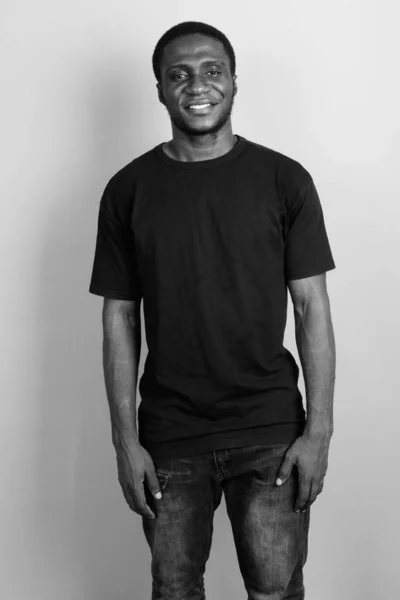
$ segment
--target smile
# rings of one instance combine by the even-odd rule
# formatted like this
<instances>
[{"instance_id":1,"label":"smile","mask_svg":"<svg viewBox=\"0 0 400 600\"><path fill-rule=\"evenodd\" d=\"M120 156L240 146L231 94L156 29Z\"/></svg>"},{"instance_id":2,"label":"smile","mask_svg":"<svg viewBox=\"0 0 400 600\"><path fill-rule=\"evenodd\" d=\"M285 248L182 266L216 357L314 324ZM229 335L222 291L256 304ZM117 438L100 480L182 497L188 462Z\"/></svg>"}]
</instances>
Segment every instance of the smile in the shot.
<instances>
[{"instance_id":1,"label":"smile","mask_svg":"<svg viewBox=\"0 0 400 600\"><path fill-rule=\"evenodd\" d=\"M205 104L191 105L187 108L191 109L200 110L207 107L209 107L212 105L209 103L207 103Z\"/></svg>"},{"instance_id":2,"label":"smile","mask_svg":"<svg viewBox=\"0 0 400 600\"><path fill-rule=\"evenodd\" d=\"M207 103L200 103L198 104L193 104L186 107L186 110L193 113L198 113L205 114L209 112L214 108L215 104Z\"/></svg>"}]
</instances>

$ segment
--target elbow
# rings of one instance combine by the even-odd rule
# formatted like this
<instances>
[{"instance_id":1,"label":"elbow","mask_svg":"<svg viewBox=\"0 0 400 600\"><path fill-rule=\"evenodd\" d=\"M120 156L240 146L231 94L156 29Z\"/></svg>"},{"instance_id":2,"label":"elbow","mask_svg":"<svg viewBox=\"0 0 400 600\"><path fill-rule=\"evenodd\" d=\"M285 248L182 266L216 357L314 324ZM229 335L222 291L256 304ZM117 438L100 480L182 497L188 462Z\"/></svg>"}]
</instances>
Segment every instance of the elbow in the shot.
<instances>
[{"instance_id":1,"label":"elbow","mask_svg":"<svg viewBox=\"0 0 400 600\"><path fill-rule=\"evenodd\" d=\"M105 298L104 301L102 315L102 320L104 335L112 337L117 333L127 329L131 330L135 330L136 334L140 329L141 324L140 317L140 302L136 301L126 301L109 299Z\"/></svg>"}]
</instances>

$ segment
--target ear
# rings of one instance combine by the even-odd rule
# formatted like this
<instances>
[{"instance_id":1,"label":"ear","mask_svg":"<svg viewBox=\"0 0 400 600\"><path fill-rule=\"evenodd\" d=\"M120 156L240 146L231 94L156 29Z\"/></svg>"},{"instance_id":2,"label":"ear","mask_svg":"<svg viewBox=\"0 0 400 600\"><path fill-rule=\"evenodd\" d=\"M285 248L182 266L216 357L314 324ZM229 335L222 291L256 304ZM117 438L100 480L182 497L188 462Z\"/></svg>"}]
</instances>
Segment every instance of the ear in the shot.
<instances>
[{"instance_id":1,"label":"ear","mask_svg":"<svg viewBox=\"0 0 400 600\"><path fill-rule=\"evenodd\" d=\"M233 77L233 95L237 95L236 94L238 90L236 81L237 77L236 73Z\"/></svg>"},{"instance_id":2,"label":"ear","mask_svg":"<svg viewBox=\"0 0 400 600\"><path fill-rule=\"evenodd\" d=\"M164 105L165 105L165 100L163 95L162 88L160 83L157 83L157 88L159 101Z\"/></svg>"}]
</instances>

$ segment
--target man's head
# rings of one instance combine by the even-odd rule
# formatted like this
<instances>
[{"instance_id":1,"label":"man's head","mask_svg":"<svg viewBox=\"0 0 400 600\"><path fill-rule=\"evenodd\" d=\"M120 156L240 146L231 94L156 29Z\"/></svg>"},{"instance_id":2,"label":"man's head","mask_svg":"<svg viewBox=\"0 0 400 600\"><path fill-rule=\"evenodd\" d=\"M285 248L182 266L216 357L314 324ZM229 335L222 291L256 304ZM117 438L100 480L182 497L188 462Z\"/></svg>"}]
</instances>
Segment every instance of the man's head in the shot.
<instances>
[{"instance_id":1,"label":"man's head","mask_svg":"<svg viewBox=\"0 0 400 600\"><path fill-rule=\"evenodd\" d=\"M159 99L166 107L172 122L178 129L190 135L203 135L219 131L229 120L232 109L234 97L237 91L235 70L236 66L235 54L229 41L223 33L211 26L197 22L184 22L173 27L164 34L157 43L152 58L153 70L156 77Z\"/></svg>"}]
</instances>

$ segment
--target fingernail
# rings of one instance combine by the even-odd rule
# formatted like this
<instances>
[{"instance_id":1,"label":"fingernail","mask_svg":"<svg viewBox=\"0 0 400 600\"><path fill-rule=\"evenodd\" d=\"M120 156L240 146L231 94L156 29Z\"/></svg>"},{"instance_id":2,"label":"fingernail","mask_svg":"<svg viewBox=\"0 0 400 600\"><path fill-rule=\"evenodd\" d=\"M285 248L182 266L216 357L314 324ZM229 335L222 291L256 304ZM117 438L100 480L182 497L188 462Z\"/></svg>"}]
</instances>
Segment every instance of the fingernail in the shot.
<instances>
[{"instance_id":1,"label":"fingernail","mask_svg":"<svg viewBox=\"0 0 400 600\"><path fill-rule=\"evenodd\" d=\"M279 477L276 481L276 485L280 486L280 484L281 486L283 482Z\"/></svg>"},{"instance_id":2,"label":"fingernail","mask_svg":"<svg viewBox=\"0 0 400 600\"><path fill-rule=\"evenodd\" d=\"M162 496L161 492L157 492L155 495L156 500L157 499L161 499L162 497Z\"/></svg>"}]
</instances>

